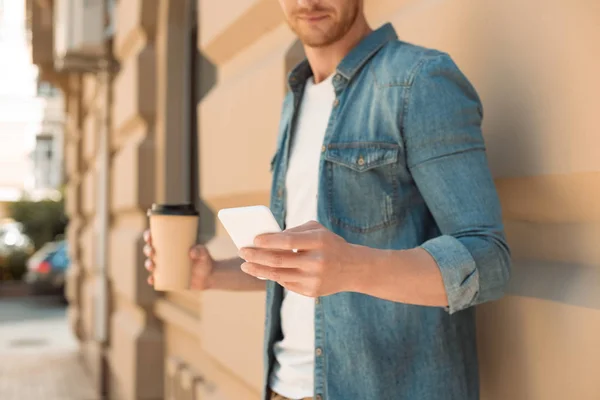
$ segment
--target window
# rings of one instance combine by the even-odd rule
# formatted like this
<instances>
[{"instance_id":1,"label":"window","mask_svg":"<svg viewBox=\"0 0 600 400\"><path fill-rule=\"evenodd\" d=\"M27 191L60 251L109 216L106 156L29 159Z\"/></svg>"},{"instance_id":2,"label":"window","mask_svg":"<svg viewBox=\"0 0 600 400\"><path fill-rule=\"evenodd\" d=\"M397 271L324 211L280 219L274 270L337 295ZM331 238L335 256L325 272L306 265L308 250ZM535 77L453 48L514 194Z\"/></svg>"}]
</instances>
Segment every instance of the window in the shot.
<instances>
[{"instance_id":1,"label":"window","mask_svg":"<svg viewBox=\"0 0 600 400\"><path fill-rule=\"evenodd\" d=\"M58 89L49 83L45 82L41 81L43 82L38 82L37 88L37 92L38 96L43 97L54 97L58 95L59 93Z\"/></svg>"}]
</instances>

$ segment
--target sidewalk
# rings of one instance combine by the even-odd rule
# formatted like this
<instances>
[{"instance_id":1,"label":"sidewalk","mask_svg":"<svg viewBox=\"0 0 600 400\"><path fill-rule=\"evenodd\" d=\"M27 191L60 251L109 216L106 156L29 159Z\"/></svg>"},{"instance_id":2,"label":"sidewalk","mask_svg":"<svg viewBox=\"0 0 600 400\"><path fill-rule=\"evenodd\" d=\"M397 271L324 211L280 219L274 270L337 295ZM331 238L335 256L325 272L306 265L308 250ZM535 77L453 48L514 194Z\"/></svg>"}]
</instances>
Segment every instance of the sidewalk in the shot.
<instances>
[{"instance_id":1,"label":"sidewalk","mask_svg":"<svg viewBox=\"0 0 600 400\"><path fill-rule=\"evenodd\" d=\"M71 334L67 325L64 306L44 299L23 298L25 299L0 299L0 400L99 400L92 387L91 382L79 360L76 341Z\"/></svg>"}]
</instances>

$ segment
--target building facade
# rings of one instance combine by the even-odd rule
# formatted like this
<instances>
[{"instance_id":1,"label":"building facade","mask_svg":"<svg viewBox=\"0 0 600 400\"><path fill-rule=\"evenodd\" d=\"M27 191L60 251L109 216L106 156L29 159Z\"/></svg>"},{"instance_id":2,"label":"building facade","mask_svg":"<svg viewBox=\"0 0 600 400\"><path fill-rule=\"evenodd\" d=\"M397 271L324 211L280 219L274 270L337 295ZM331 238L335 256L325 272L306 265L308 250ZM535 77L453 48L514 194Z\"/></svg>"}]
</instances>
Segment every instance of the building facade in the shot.
<instances>
[{"instance_id":1,"label":"building facade","mask_svg":"<svg viewBox=\"0 0 600 400\"><path fill-rule=\"evenodd\" d=\"M64 180L63 166L64 132L64 100L61 91L47 82L42 81L38 83L37 92L37 97L40 101L42 106L42 120L36 138L35 147L32 154L34 174L34 190L41 192L45 192L49 190L56 190L60 188Z\"/></svg>"},{"instance_id":2,"label":"building facade","mask_svg":"<svg viewBox=\"0 0 600 400\"><path fill-rule=\"evenodd\" d=\"M20 199L24 192L30 191L34 187L33 166L30 154L34 147L36 130L41 121L41 105L36 96L36 68L31 64L24 15L24 1L0 1L0 188L0 218L8 216L8 204Z\"/></svg>"},{"instance_id":3,"label":"building facade","mask_svg":"<svg viewBox=\"0 0 600 400\"><path fill-rule=\"evenodd\" d=\"M114 22L108 42L115 60L98 69L56 69L52 54L53 8L59 0L27 0L34 59L44 78L64 90L66 115L65 154L70 251L73 262L68 281L70 323L79 338L84 359L97 384L112 399L258 399L261 391L263 310L264 295L253 293L155 293L145 282L142 232L149 226L144 211L155 201L194 201L201 209L200 239L217 258L235 255L235 248L214 217L219 208L267 203L270 184L269 160L273 154L280 108L286 89L286 72L303 57L302 49L285 23L276 0L195 1L121 0L114 5ZM480 92L485 109L484 131L491 166L502 201L506 227L515 261L509 293L503 300L479 307L478 313L482 400L599 399L600 329L600 164L597 120L600 55L592 50L600 34L600 11L597 1L410 1L366 0L368 18L374 26L391 20L403 40L448 51Z\"/></svg>"}]
</instances>

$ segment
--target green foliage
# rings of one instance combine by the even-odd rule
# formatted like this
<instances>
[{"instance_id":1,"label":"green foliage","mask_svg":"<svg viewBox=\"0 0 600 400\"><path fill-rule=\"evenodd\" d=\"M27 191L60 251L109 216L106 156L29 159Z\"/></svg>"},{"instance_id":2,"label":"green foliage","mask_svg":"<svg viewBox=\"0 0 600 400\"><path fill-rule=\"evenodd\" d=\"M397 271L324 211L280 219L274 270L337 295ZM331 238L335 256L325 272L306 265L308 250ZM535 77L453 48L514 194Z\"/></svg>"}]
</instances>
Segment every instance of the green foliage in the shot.
<instances>
[{"instance_id":1,"label":"green foliage","mask_svg":"<svg viewBox=\"0 0 600 400\"><path fill-rule=\"evenodd\" d=\"M9 209L10 215L14 220L23 224L24 233L32 239L36 250L40 248L46 243L55 239L57 235L64 234L67 223L67 219L64 208L64 201L58 201L48 200L36 201L23 200L9 204Z\"/></svg>"}]
</instances>

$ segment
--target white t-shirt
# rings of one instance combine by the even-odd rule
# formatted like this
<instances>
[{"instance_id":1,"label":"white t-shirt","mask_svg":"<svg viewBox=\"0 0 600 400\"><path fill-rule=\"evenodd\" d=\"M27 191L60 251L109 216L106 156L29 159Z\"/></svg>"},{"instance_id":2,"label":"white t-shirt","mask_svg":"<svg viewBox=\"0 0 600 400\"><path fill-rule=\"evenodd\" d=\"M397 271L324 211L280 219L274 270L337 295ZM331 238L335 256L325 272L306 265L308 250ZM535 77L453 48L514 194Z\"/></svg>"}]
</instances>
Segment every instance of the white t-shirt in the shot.
<instances>
[{"instance_id":1,"label":"white t-shirt","mask_svg":"<svg viewBox=\"0 0 600 400\"><path fill-rule=\"evenodd\" d=\"M329 120L335 95L331 77L315 85L312 77L306 84L292 143L286 179L286 228L291 228L317 219L317 205L319 162L325 133ZM283 396L293 399L300 399L314 396L314 357L315 353L314 322L315 299L285 290L281 311L281 326L284 339L274 344L275 364L270 380L271 389Z\"/></svg>"}]
</instances>

